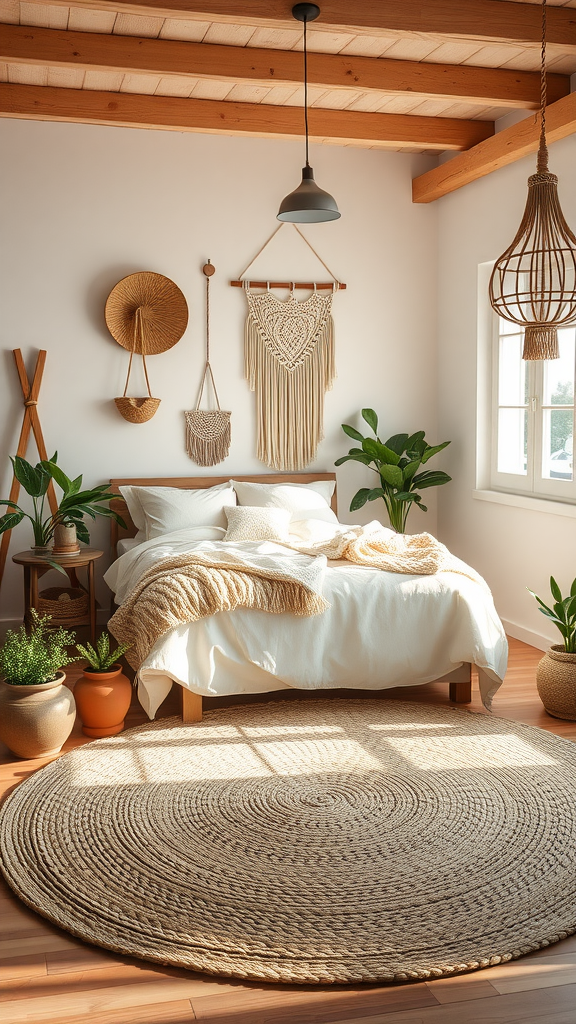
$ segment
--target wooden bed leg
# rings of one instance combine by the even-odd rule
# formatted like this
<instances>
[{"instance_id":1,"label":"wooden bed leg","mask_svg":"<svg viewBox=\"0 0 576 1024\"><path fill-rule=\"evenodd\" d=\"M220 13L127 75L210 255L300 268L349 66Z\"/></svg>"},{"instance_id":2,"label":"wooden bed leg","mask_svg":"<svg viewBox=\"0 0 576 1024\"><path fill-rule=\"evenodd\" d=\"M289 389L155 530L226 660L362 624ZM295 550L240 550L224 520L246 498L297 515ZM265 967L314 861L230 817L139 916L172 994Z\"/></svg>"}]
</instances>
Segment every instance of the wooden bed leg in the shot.
<instances>
[{"instance_id":1,"label":"wooden bed leg","mask_svg":"<svg viewBox=\"0 0 576 1024\"><path fill-rule=\"evenodd\" d=\"M468 663L461 666L458 671L459 679L449 683L449 700L458 703L470 703L472 699L471 668L471 664Z\"/></svg>"},{"instance_id":2,"label":"wooden bed leg","mask_svg":"<svg viewBox=\"0 0 576 1024\"><path fill-rule=\"evenodd\" d=\"M191 691L182 686L182 718L184 723L189 723L200 722L202 719L202 696Z\"/></svg>"}]
</instances>

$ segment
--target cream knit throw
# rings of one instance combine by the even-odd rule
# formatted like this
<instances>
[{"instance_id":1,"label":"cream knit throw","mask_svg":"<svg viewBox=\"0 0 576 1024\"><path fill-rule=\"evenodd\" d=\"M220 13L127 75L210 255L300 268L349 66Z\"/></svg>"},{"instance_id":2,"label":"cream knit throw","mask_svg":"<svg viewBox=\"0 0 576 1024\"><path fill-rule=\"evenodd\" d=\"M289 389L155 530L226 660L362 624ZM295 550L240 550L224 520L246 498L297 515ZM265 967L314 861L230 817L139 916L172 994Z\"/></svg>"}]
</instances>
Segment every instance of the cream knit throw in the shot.
<instances>
[{"instance_id":1,"label":"cream knit throw","mask_svg":"<svg viewBox=\"0 0 576 1024\"><path fill-rule=\"evenodd\" d=\"M286 612L299 616L310 616L323 612L328 605L317 589L324 560L316 559L303 568L301 563L291 571L257 565L249 560L234 563L228 558L219 559L211 554L188 553L164 559L145 573L129 596L108 623L109 630L118 641L131 644L126 657L132 667L137 670L158 639L174 627L223 611L229 611L239 607L256 609L275 614Z\"/></svg>"},{"instance_id":2,"label":"cream knit throw","mask_svg":"<svg viewBox=\"0 0 576 1024\"><path fill-rule=\"evenodd\" d=\"M302 554L322 555L331 560L345 560L364 566L401 574L428 575L446 571L454 572L468 577L488 590L487 584L472 568L459 560L440 542L428 533L414 535L396 534L375 521L365 526L353 526L334 531L333 535L310 544L294 542L289 545Z\"/></svg>"}]
</instances>

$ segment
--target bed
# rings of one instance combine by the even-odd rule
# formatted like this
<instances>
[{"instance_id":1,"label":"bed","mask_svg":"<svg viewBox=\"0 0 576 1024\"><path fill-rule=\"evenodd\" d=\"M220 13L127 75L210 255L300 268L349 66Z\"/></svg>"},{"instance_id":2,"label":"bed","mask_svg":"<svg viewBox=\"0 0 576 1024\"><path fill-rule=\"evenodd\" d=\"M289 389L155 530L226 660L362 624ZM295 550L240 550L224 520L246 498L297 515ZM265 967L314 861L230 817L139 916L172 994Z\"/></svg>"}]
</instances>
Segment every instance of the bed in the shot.
<instances>
[{"instance_id":1,"label":"bed","mask_svg":"<svg viewBox=\"0 0 576 1024\"><path fill-rule=\"evenodd\" d=\"M448 683L450 700L463 704L471 700L471 664L476 664L483 698L487 705L500 684L506 668L506 638L492 602L472 580L447 572L437 576L408 576L334 562L326 570L326 594L330 608L319 616L299 619L287 613L279 615L243 608L219 613L175 629L157 643L138 671L140 700L151 718L175 681L182 687L183 721L201 721L203 696L262 693L290 688L309 689L356 688L377 689L439 681ZM126 530L111 521L111 545L114 558L124 551L105 576L115 592L119 593L120 566L136 559L134 544L137 530L120 493L120 487L164 487L201 490L228 483L229 477L208 477L112 479L109 489L118 496L111 505L126 520ZM316 484L321 481L334 482L331 508L338 513L334 473L236 475L236 482L266 484ZM157 549L161 558L172 549L164 543L150 544L149 561ZM352 608L358 594L362 594L358 609Z\"/></svg>"}]
</instances>

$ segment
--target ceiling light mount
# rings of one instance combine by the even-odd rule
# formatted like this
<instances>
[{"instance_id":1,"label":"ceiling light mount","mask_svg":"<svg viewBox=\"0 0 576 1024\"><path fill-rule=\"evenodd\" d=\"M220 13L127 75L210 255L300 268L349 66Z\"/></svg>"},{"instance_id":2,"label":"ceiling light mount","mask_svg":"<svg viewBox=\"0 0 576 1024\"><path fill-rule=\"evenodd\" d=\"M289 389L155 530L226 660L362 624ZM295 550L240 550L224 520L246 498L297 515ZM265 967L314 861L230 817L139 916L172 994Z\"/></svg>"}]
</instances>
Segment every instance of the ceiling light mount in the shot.
<instances>
[{"instance_id":1,"label":"ceiling light mount","mask_svg":"<svg viewBox=\"0 0 576 1024\"><path fill-rule=\"evenodd\" d=\"M320 13L318 5L311 3L298 3L292 9L293 18L303 23L304 87L305 154L305 166L302 172L302 181L297 188L283 199L277 215L278 220L296 223L311 223L338 219L340 215L336 202L330 194L319 188L314 179L313 170L309 163L308 89L307 52L307 38L306 29L308 23L317 19Z\"/></svg>"}]
</instances>

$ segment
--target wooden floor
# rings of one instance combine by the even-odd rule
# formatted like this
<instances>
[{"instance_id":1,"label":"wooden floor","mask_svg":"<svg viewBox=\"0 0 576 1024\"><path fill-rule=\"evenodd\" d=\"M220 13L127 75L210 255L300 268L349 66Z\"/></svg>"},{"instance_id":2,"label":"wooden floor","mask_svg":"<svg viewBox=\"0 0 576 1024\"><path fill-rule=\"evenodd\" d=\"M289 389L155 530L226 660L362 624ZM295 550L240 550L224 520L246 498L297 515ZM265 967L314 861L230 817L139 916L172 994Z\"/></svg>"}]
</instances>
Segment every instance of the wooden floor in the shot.
<instances>
[{"instance_id":1,"label":"wooden floor","mask_svg":"<svg viewBox=\"0 0 576 1024\"><path fill-rule=\"evenodd\" d=\"M510 964L445 980L393 986L355 986L295 987L233 982L176 969L164 969L105 952L77 941L26 909L5 886L0 894L0 1023L5 1024L48 1022L55 1024L161 1024L207 1021L217 1024L417 1024L576 1024L576 936ZM534 683L535 667L542 653L512 639L509 672L494 704L494 714L540 727L576 740L576 722L564 722L547 716L539 701ZM15 760L4 747L0 754L0 780L5 793L46 762ZM385 699L390 696L448 704L446 685L432 684L427 687L386 691ZM134 703L129 716L130 726L144 720L142 710ZM176 698L171 695L161 710L162 715L177 713ZM85 742L77 726L66 748ZM472 708L482 710L476 689Z\"/></svg>"}]
</instances>

